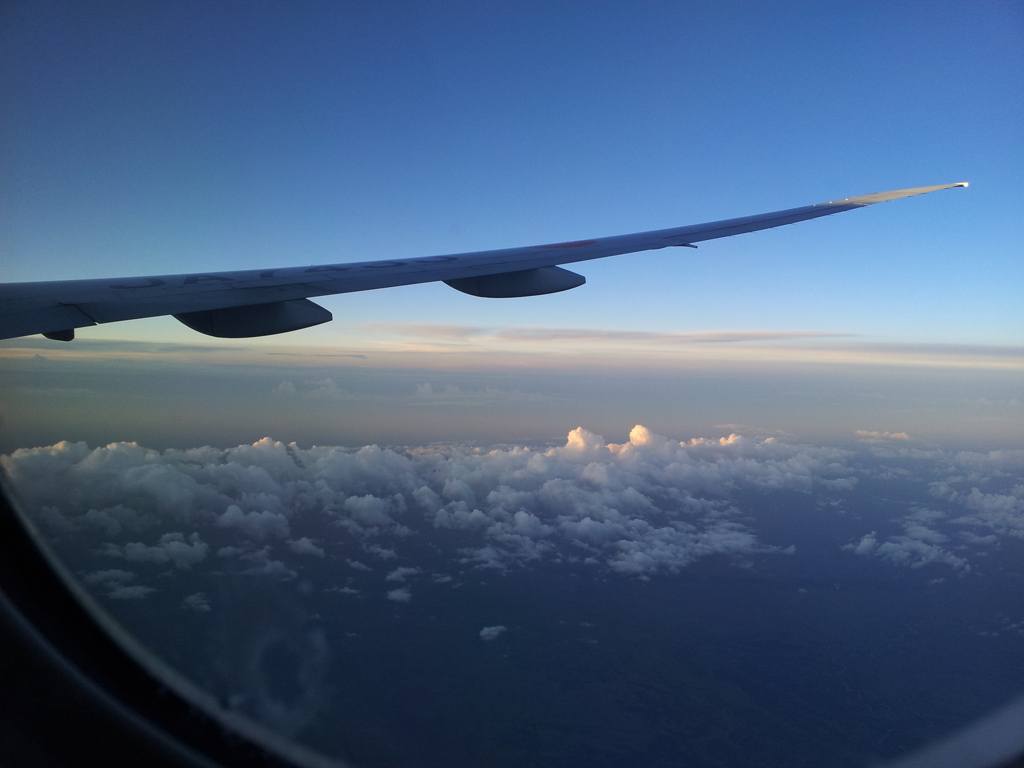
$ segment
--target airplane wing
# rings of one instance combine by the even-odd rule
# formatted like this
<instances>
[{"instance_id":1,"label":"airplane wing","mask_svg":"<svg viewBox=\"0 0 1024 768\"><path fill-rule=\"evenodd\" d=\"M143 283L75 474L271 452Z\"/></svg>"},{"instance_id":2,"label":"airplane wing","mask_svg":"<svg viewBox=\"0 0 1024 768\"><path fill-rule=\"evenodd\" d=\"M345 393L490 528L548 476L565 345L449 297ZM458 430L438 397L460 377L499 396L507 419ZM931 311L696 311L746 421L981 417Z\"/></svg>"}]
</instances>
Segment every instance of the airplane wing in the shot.
<instances>
[{"instance_id":1,"label":"airplane wing","mask_svg":"<svg viewBox=\"0 0 1024 768\"><path fill-rule=\"evenodd\" d=\"M313 297L439 281L467 294L492 298L505 298L552 293L580 286L586 279L558 265L672 246L696 247L694 243L777 227L897 199L955 187L967 187L966 182L877 193L740 218L632 234L518 248L407 259L270 269L121 278L0 284L0 340L41 333L49 338L70 341L77 327L170 314L197 331L213 336L235 338L269 335L309 327L332 319L331 313L308 299Z\"/></svg>"}]
</instances>

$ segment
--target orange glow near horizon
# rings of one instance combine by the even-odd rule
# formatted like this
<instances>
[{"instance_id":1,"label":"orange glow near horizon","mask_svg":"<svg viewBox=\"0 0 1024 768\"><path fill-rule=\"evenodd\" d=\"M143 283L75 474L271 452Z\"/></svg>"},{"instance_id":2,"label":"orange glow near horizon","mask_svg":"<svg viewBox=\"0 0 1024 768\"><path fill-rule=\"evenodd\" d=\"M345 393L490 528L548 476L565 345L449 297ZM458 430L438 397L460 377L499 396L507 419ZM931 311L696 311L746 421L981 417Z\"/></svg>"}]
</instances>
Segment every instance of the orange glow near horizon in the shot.
<instances>
[{"instance_id":1,"label":"orange glow near horizon","mask_svg":"<svg viewBox=\"0 0 1024 768\"><path fill-rule=\"evenodd\" d=\"M1024 371L1024 347L1002 346L872 342L840 333L815 331L705 331L693 333L624 332L588 329L527 328L488 329L422 324L361 324L340 327L336 336L345 342L344 346L319 343L288 344L285 337L261 339L209 339L196 337L187 341L145 341L89 338L89 328L75 342L49 342L37 337L9 340L0 345L0 359L23 359L37 356L52 359L163 361L229 365L377 367L443 370L560 369L597 371L603 369L630 372L749 367L761 369L794 366L852 366L974 369L992 371Z\"/></svg>"}]
</instances>

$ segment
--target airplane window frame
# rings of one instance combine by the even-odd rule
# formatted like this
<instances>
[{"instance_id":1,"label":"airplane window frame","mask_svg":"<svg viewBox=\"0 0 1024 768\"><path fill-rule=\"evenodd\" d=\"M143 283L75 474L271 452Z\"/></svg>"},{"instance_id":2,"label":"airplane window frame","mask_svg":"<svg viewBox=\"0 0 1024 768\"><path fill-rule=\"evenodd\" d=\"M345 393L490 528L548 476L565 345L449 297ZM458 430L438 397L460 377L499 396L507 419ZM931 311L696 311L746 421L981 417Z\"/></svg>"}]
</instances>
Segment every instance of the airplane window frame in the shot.
<instances>
[{"instance_id":1,"label":"airplane window frame","mask_svg":"<svg viewBox=\"0 0 1024 768\"><path fill-rule=\"evenodd\" d=\"M0 762L6 764L67 765L82 762L112 766L149 765L164 768L256 766L266 768L343 768L346 763L322 756L218 706L217 701L157 659L112 620L55 557L31 520L21 510L6 478L0 477L0 641L0 670L4 679L3 719L9 728L0 743Z\"/></svg>"}]
</instances>

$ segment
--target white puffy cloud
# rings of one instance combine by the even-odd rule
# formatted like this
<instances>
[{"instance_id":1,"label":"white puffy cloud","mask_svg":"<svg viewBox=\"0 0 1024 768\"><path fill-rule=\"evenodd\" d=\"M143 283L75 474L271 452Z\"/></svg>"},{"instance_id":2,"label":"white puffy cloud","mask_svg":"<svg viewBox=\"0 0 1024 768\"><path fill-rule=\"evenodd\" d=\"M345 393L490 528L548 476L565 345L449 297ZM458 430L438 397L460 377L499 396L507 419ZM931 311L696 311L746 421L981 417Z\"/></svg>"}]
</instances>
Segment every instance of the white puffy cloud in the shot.
<instances>
[{"instance_id":1,"label":"white puffy cloud","mask_svg":"<svg viewBox=\"0 0 1024 768\"><path fill-rule=\"evenodd\" d=\"M360 590L347 586L342 586L340 587L336 586L327 589L324 591L331 593L336 593L350 595L355 595L360 594Z\"/></svg>"},{"instance_id":2,"label":"white puffy cloud","mask_svg":"<svg viewBox=\"0 0 1024 768\"><path fill-rule=\"evenodd\" d=\"M385 527L395 522L388 514L391 505L388 499L378 498L369 494L358 497L354 496L350 497L343 502L342 507L350 519L365 526L378 526Z\"/></svg>"},{"instance_id":3,"label":"white puffy cloud","mask_svg":"<svg viewBox=\"0 0 1024 768\"><path fill-rule=\"evenodd\" d=\"M916 477L945 476L941 480L929 482L929 492L932 497L945 503L946 511L914 506L908 514L893 520L903 528L902 534L879 535L875 530L842 548L855 554L884 558L896 565L918 568L934 563L945 564L964 574L974 571L968 559L989 554L988 549L998 548L1002 537L1024 538L1024 485L1019 481L1024 475L1024 450L999 450L986 453L970 452L951 453L940 449L880 448L875 444L871 451L878 458L898 460L899 466L884 466L872 474L884 480L911 480Z\"/></svg>"},{"instance_id":4,"label":"white puffy cloud","mask_svg":"<svg viewBox=\"0 0 1024 768\"><path fill-rule=\"evenodd\" d=\"M177 568L187 570L207 557L209 546L201 540L198 533L193 533L187 540L182 533L168 533L161 536L157 544L151 546L138 542L130 542L123 545L107 544L104 553L110 556L122 557L130 561L158 563L173 563Z\"/></svg>"},{"instance_id":5,"label":"white puffy cloud","mask_svg":"<svg viewBox=\"0 0 1024 768\"><path fill-rule=\"evenodd\" d=\"M949 477L931 484L931 493L934 497L948 501L964 509L967 513L956 518L952 522L972 528L983 528L999 536L1008 536L1024 539L1024 469L1024 450L999 450L986 453L960 452L949 461ZM973 534L974 543L980 543L984 535ZM960 536L971 540L965 531Z\"/></svg>"},{"instance_id":6,"label":"white puffy cloud","mask_svg":"<svg viewBox=\"0 0 1024 768\"><path fill-rule=\"evenodd\" d=\"M675 441L638 424L621 445L580 427L571 431L563 444L545 449L435 445L405 449L314 447L306 449L268 439L237 447L155 451L127 442L94 449L77 442L17 451L0 459L35 519L60 536L89 536L101 553L131 563L171 564L183 570L204 564L212 546L220 558L208 568L284 580L296 578L297 554L325 558L329 550L352 569L346 591L371 593L368 563L381 562L389 601L411 600L411 576L430 572L435 583L453 580L437 571L481 568L505 571L546 561L584 564L596 573L645 579L657 573L675 573L703 558L719 557L746 567L758 556L793 552L787 540L762 540L754 497L779 492L815 494L813 506L823 514L857 514L855 491L861 481L932 483L928 507L894 507L896 519L866 521L863 535L843 548L852 554L913 569L947 567L962 575L980 569L982 557L1005 537L1024 537L1024 451L948 452L907 447L899 433L864 433L869 442L857 452L736 435ZM135 583L131 570L103 569L85 575L114 599L144 599L154 588ZM75 566L89 572L100 563Z\"/></svg>"},{"instance_id":7,"label":"white puffy cloud","mask_svg":"<svg viewBox=\"0 0 1024 768\"><path fill-rule=\"evenodd\" d=\"M127 583L137 578L134 572L118 569L106 569L85 574L82 578L86 584L103 586L107 590L106 594L108 598L120 600L134 600L143 599L156 590L151 587L143 585L131 585Z\"/></svg>"},{"instance_id":8,"label":"white puffy cloud","mask_svg":"<svg viewBox=\"0 0 1024 768\"><path fill-rule=\"evenodd\" d=\"M297 393L297 389L294 383L288 380L284 380L273 390L273 394L278 397L294 397Z\"/></svg>"},{"instance_id":9,"label":"white puffy cloud","mask_svg":"<svg viewBox=\"0 0 1024 768\"><path fill-rule=\"evenodd\" d=\"M916 506L906 515L896 520L903 528L903 534L884 537L874 531L842 548L855 554L884 558L894 564L916 568L935 563L948 565L964 574L973 571L967 558L999 544L1000 537L1024 538L1024 484L1007 485L1024 473L1024 451L994 451L987 454L964 452L953 455L937 450L921 456L919 452L899 451L898 458L928 461L931 469L951 473L944 480L930 483L930 495L953 505L953 513ZM886 469L880 476L909 476L909 471ZM982 491L975 484L999 486L1001 490ZM957 507L967 514L957 514Z\"/></svg>"},{"instance_id":10,"label":"white puffy cloud","mask_svg":"<svg viewBox=\"0 0 1024 768\"><path fill-rule=\"evenodd\" d=\"M878 557L889 561L894 565L918 568L931 564L944 564L964 573L970 573L971 567L966 560L940 545L948 541L946 536L912 520L908 520L903 523L905 535L897 535L881 541L874 531L862 537L858 542L845 545L843 549L857 555Z\"/></svg>"},{"instance_id":11,"label":"white puffy cloud","mask_svg":"<svg viewBox=\"0 0 1024 768\"><path fill-rule=\"evenodd\" d=\"M902 526L904 533L886 538L879 537L875 531L862 537L859 542L846 545L843 549L858 555L880 557L896 565L918 568L934 563L945 564L965 574L972 570L966 559L954 554L947 545L951 538L933 527L945 522L948 516L945 512L923 507L914 507L909 514L898 521Z\"/></svg>"},{"instance_id":12,"label":"white puffy cloud","mask_svg":"<svg viewBox=\"0 0 1024 768\"><path fill-rule=\"evenodd\" d=\"M371 545L364 545L363 549L367 552L385 561L397 558L398 556L395 550L393 549L383 547L377 544L373 544Z\"/></svg>"},{"instance_id":13,"label":"white puffy cloud","mask_svg":"<svg viewBox=\"0 0 1024 768\"><path fill-rule=\"evenodd\" d=\"M876 552L878 545L877 532L873 531L863 536L860 541L855 544L848 544L843 547L844 550L851 551L855 554L868 556Z\"/></svg>"},{"instance_id":14,"label":"white puffy cloud","mask_svg":"<svg viewBox=\"0 0 1024 768\"><path fill-rule=\"evenodd\" d=\"M969 525L985 527L1000 535L1009 536L1024 539L1024 484L1014 485L1007 493L984 493L977 488L972 488L969 494L961 494L954 492L950 495L952 500L961 504L969 511L967 515L957 518L956 522Z\"/></svg>"},{"instance_id":15,"label":"white puffy cloud","mask_svg":"<svg viewBox=\"0 0 1024 768\"><path fill-rule=\"evenodd\" d=\"M316 556L321 558L325 557L325 553L324 549L316 545L316 543L307 537L302 537L296 540L292 540L287 542L289 549L296 554L300 554Z\"/></svg>"},{"instance_id":16,"label":"white puffy cloud","mask_svg":"<svg viewBox=\"0 0 1024 768\"><path fill-rule=\"evenodd\" d=\"M260 549L241 554L239 558L242 562L250 565L242 571L243 574L253 576L264 576L280 580L288 580L297 577L296 572L287 566L283 561L272 559L269 546L265 546Z\"/></svg>"},{"instance_id":17,"label":"white puffy cloud","mask_svg":"<svg viewBox=\"0 0 1024 768\"><path fill-rule=\"evenodd\" d=\"M498 636L507 631L506 627L502 625L496 625L494 626L488 626L481 629L479 633L480 638L485 641L494 641Z\"/></svg>"},{"instance_id":18,"label":"white puffy cloud","mask_svg":"<svg viewBox=\"0 0 1024 768\"><path fill-rule=\"evenodd\" d=\"M502 569L550 557L580 557L618 573L640 575L656 571L675 571L705 556L743 557L773 549L760 544L730 499L737 491L816 490L830 494L848 492L857 480L847 451L738 436L677 442L638 425L620 445L579 427L571 432L564 445L544 450L520 448L487 451L472 447L434 446L398 451L369 446L354 451L336 447L301 448L267 439L225 450L208 447L157 452L124 442L94 449L77 442L17 452L3 459L22 491L57 525L87 525L115 536L154 526L170 527L186 519L197 528L206 525L239 536L234 543L218 540L219 554L239 557L257 542L288 541L293 526L313 515L335 527L342 540L354 536L367 554L384 561L400 559L401 542L413 533L461 536L452 558L469 564ZM109 552L136 561L170 562L184 568L206 556L205 544L174 537L151 547L137 541L109 546ZM292 571L269 555L249 564L250 571L284 576ZM324 549L305 536L284 544L292 553L320 555ZM352 568L367 567L349 557Z\"/></svg>"},{"instance_id":19,"label":"white puffy cloud","mask_svg":"<svg viewBox=\"0 0 1024 768\"><path fill-rule=\"evenodd\" d=\"M722 519L734 516L735 510L721 499L705 499L704 494L727 495L738 488L843 490L851 488L856 479L845 463L850 454L839 450L787 445L771 440L757 441L735 435L715 440L696 439L681 444L637 425L626 444L607 443L601 437L581 428L571 431L564 446L540 452L521 448L483 453L452 453L430 459L436 482L413 490L412 496L435 527L475 532L486 539L480 546L464 549L462 561L496 569L561 551L566 545L585 548L611 569L631 574L680 569L699 557L715 554L737 555L769 550L757 544L755 535L738 522Z\"/></svg>"},{"instance_id":20,"label":"white puffy cloud","mask_svg":"<svg viewBox=\"0 0 1024 768\"><path fill-rule=\"evenodd\" d=\"M422 572L420 568L414 567L398 567L387 574L384 581L395 582L404 582L408 576L416 575Z\"/></svg>"},{"instance_id":21,"label":"white puffy cloud","mask_svg":"<svg viewBox=\"0 0 1024 768\"><path fill-rule=\"evenodd\" d=\"M217 519L216 524L221 527L235 527L253 539L262 540L269 537L287 538L291 532L287 518L283 514L266 511L245 513L236 505L230 505L224 513Z\"/></svg>"},{"instance_id":22,"label":"white puffy cloud","mask_svg":"<svg viewBox=\"0 0 1024 768\"><path fill-rule=\"evenodd\" d=\"M1004 477L1019 478L1024 477L1024 450L1018 449L994 450L986 453L960 452L954 457L954 463L957 468L967 472L967 479L974 482L994 477Z\"/></svg>"},{"instance_id":23,"label":"white puffy cloud","mask_svg":"<svg viewBox=\"0 0 1024 768\"><path fill-rule=\"evenodd\" d=\"M300 472L286 445L265 439L255 444L224 450L205 447L186 450L153 451L131 443L115 443L91 450L86 444L62 442L49 447L18 450L0 460L29 508L49 507L74 527L99 526L115 536L123 530L139 530L172 522L194 524L209 523L233 503L244 510L258 509L276 512L294 507L299 488L293 484Z\"/></svg>"}]
</instances>

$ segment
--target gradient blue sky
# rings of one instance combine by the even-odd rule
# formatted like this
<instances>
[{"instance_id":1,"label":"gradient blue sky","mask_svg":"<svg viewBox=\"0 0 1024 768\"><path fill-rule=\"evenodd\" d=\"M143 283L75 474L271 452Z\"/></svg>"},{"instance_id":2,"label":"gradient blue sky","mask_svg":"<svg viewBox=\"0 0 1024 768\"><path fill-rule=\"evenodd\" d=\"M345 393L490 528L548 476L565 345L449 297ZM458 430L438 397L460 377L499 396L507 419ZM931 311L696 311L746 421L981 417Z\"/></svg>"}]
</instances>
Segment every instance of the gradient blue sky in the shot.
<instances>
[{"instance_id":1,"label":"gradient blue sky","mask_svg":"<svg viewBox=\"0 0 1024 768\"><path fill-rule=\"evenodd\" d=\"M549 370L625 359L619 367L676 366L682 357L745 362L900 364L938 355L943 365L1022 373L1024 211L1024 7L1019 2L707 3L454 2L230 3L6 2L0 44L2 79L2 280L15 281L189 272L430 255L606 235L706 221L907 186L969 181L970 186L769 232L581 265L587 286L558 296L494 302L468 297L437 284L323 299L335 323L282 337L243 343L251 350L321 348L391 357L388 366L473 368L528 351ZM795 331L834 336L719 344L592 334L583 340L508 341L508 331L521 328L660 333ZM219 344L165 318L81 330L79 338Z\"/></svg>"},{"instance_id":2,"label":"gradient blue sky","mask_svg":"<svg viewBox=\"0 0 1024 768\"><path fill-rule=\"evenodd\" d=\"M371 736L399 712L398 737L434 733L433 720L405 716L428 691L423 710L458 700L417 666L485 693L465 702L497 727L472 718L431 742L480 755L489 732L507 747L543 719L538 745L567 756L546 713L562 707L589 750L639 739L663 757L672 741L636 735L637 711L670 712L650 727L674 736L706 728L696 743L742 732L755 761L822 743L822 754L883 753L932 736L997 703L1009 686L999 660L1018 660L1022 455L1024 455L1024 3L999 0L839 2L210 2L7 0L0 4L0 281L117 277L425 256L555 242L731 218L882 190L970 181L971 186L701 245L699 249L666 249L575 266L588 285L562 295L483 301L437 283L322 299L335 323L263 340L219 340L201 336L168 317L80 330L70 344L37 337L0 342L0 460L29 506L83 559L68 561L109 598L152 595L148 604L169 609L152 627L169 658L240 670L273 688L248 649L267 646L264 616L359 631L372 653L339 638L318 639L314 653L363 668L349 677L302 666L303 679L340 680L348 698L294 697L329 714L321 725L342 742L348 706L372 718L350 720ZM506 582L504 591L471 564L495 554L550 552L544 566L591 551L599 581ZM562 652L583 658L576 640L540 624L569 617L558 605L595 606L595 667L564 664L573 682L562 699L549 697ZM223 574L303 575L285 592L231 593ZM178 642L212 596L236 594L234 613L213 598L219 640ZM673 578L690 561L713 551L735 559L742 575ZM333 619L342 582L385 605L379 614ZM701 716L672 725L673 711L659 704L680 690ZM509 686L478 648L513 653ZM387 558L424 572L399 586ZM224 701L260 701L228 677ZM608 707L629 706L620 732L606 729ZM451 604L425 574L451 573ZM769 739L761 740L748 700L762 705ZM481 642L480 627L508 626L496 644ZM630 582L624 592L614 582L666 572L663 583ZM397 453L309 446L405 447ZM343 557L369 562L349 580ZM544 678L518 700L505 691ZM161 455L148 449L222 447ZM587 668L605 687L582 687Z\"/></svg>"}]
</instances>

